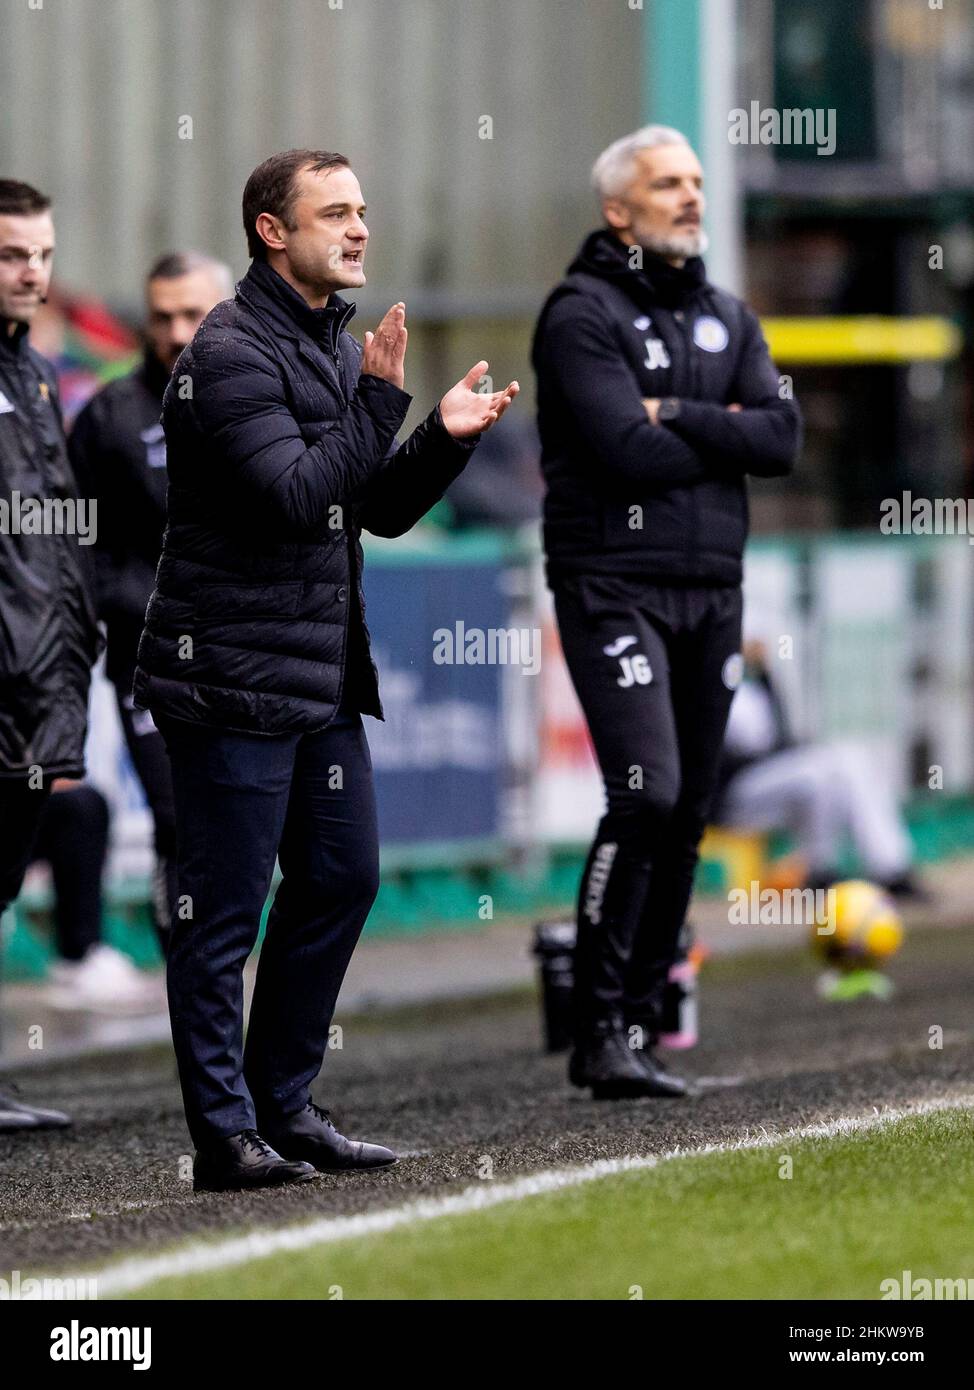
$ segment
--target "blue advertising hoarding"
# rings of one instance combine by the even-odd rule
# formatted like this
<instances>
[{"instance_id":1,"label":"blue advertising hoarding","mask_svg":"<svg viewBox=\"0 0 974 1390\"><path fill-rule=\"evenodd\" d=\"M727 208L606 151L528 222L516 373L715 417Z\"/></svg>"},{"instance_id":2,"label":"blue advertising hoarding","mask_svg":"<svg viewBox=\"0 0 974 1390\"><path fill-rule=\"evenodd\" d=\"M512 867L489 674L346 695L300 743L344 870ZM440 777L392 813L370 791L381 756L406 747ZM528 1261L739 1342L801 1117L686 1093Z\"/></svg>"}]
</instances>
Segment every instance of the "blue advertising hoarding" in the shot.
<instances>
[{"instance_id":1,"label":"blue advertising hoarding","mask_svg":"<svg viewBox=\"0 0 974 1390\"><path fill-rule=\"evenodd\" d=\"M502 587L503 570L499 562L414 564L366 565L367 617L386 721L364 718L373 761L382 845L494 838L500 831L503 749L501 721L502 666L496 658L500 646L489 639L506 627L509 605Z\"/></svg>"}]
</instances>

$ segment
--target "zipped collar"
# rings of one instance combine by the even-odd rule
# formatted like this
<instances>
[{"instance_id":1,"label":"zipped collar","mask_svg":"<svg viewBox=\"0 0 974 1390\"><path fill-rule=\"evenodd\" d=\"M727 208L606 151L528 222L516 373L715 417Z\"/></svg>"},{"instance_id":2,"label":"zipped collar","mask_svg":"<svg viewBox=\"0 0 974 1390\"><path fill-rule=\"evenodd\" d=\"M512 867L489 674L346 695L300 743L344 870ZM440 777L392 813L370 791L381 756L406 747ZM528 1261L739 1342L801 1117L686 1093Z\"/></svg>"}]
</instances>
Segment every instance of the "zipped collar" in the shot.
<instances>
[{"instance_id":1,"label":"zipped collar","mask_svg":"<svg viewBox=\"0 0 974 1390\"><path fill-rule=\"evenodd\" d=\"M8 332L11 320L4 318L0 318L0 350L11 357L19 357L26 354L28 344L26 340L30 325L16 320L14 334Z\"/></svg>"},{"instance_id":2,"label":"zipped collar","mask_svg":"<svg viewBox=\"0 0 974 1390\"><path fill-rule=\"evenodd\" d=\"M700 257L689 257L682 268L674 266L653 252L644 249L642 268L630 266L627 248L611 231L604 228L589 234L569 268L569 273L580 271L612 281L627 292L634 301L643 306L661 305L668 308L678 308L696 297L707 285L705 264Z\"/></svg>"},{"instance_id":3,"label":"zipped collar","mask_svg":"<svg viewBox=\"0 0 974 1390\"><path fill-rule=\"evenodd\" d=\"M143 384L150 393L161 401L171 376L169 371L150 348L146 346L144 350L142 363L137 370L137 374Z\"/></svg>"},{"instance_id":4,"label":"zipped collar","mask_svg":"<svg viewBox=\"0 0 974 1390\"><path fill-rule=\"evenodd\" d=\"M297 291L265 261L255 259L237 287L237 295L263 318L274 324L278 331L292 337L308 336L314 343L333 354L337 354L340 335L356 312L356 306L335 294L330 295L327 306L313 310Z\"/></svg>"}]
</instances>

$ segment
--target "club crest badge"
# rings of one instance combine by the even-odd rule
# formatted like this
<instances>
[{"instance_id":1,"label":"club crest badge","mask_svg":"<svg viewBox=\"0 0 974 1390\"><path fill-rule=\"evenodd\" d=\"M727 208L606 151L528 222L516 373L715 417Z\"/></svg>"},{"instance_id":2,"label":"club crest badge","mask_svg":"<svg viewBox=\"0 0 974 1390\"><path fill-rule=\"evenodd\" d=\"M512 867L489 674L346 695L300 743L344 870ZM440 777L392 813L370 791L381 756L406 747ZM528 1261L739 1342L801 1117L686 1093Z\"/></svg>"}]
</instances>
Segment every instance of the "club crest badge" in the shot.
<instances>
[{"instance_id":1,"label":"club crest badge","mask_svg":"<svg viewBox=\"0 0 974 1390\"><path fill-rule=\"evenodd\" d=\"M731 655L725 660L722 670L722 679L726 688L733 691L737 689L741 682L744 672L744 662L743 655L739 652Z\"/></svg>"},{"instance_id":2,"label":"club crest badge","mask_svg":"<svg viewBox=\"0 0 974 1390\"><path fill-rule=\"evenodd\" d=\"M702 316L695 321L693 332L693 339L695 344L704 351L716 353L722 351L727 347L729 340L729 334L725 325L718 319L712 316Z\"/></svg>"}]
</instances>

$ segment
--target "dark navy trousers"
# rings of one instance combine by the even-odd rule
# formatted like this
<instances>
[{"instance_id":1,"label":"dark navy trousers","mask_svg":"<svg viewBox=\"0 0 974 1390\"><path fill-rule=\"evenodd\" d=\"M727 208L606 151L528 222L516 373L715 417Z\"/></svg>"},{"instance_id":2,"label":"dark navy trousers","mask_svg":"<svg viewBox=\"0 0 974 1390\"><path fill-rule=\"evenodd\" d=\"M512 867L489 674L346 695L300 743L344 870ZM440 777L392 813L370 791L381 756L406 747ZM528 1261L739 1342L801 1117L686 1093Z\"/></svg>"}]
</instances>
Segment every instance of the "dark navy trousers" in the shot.
<instances>
[{"instance_id":1,"label":"dark navy trousers","mask_svg":"<svg viewBox=\"0 0 974 1390\"><path fill-rule=\"evenodd\" d=\"M361 717L353 705L344 705L328 728L312 734L266 736L229 732L157 716L171 759L177 818L178 892L167 959L167 984L174 1044L188 1126L196 1147L300 1111L308 1102L311 1084L321 1068L337 997L351 956L378 889L378 838L371 759ZM244 1044L243 967L257 940L262 912L278 857L282 875L270 912L259 960L247 1036Z\"/></svg>"}]
</instances>

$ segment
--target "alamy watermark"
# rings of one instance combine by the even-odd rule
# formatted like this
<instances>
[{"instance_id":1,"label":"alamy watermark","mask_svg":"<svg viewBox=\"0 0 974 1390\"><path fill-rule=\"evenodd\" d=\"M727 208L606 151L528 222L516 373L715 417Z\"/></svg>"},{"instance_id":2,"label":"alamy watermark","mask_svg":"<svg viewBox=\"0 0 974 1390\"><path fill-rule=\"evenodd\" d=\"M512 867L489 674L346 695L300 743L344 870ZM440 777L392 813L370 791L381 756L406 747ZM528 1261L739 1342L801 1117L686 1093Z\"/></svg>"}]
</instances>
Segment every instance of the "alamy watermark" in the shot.
<instances>
[{"instance_id":1,"label":"alamy watermark","mask_svg":"<svg viewBox=\"0 0 974 1390\"><path fill-rule=\"evenodd\" d=\"M149 1370L152 1362L151 1342L152 1330L150 1326L82 1326L78 1319L72 1319L68 1325L54 1327L50 1334L50 1357L51 1361L98 1362L117 1361L131 1362L133 1371Z\"/></svg>"},{"instance_id":2,"label":"alamy watermark","mask_svg":"<svg viewBox=\"0 0 974 1390\"><path fill-rule=\"evenodd\" d=\"M728 140L733 145L814 145L818 156L833 155L836 148L836 108L762 108L759 101L753 99L747 108L735 108L728 113Z\"/></svg>"},{"instance_id":3,"label":"alamy watermark","mask_svg":"<svg viewBox=\"0 0 974 1390\"><path fill-rule=\"evenodd\" d=\"M462 620L458 620L452 628L438 628L433 633L433 662L438 665L504 665L521 666L523 674L536 675L540 671L542 636L540 628L492 628L466 627Z\"/></svg>"},{"instance_id":4,"label":"alamy watermark","mask_svg":"<svg viewBox=\"0 0 974 1390\"><path fill-rule=\"evenodd\" d=\"M12 490L9 499L0 497L0 534L13 535L76 535L80 545L93 545L97 538L97 499L47 498L24 497L18 490Z\"/></svg>"},{"instance_id":5,"label":"alamy watermark","mask_svg":"<svg viewBox=\"0 0 974 1390\"><path fill-rule=\"evenodd\" d=\"M24 1277L19 1269L13 1269L8 1277L0 1277L0 1301L57 1301L98 1300L97 1280L93 1278Z\"/></svg>"},{"instance_id":6,"label":"alamy watermark","mask_svg":"<svg viewBox=\"0 0 974 1390\"><path fill-rule=\"evenodd\" d=\"M886 498L880 504L880 532L885 535L967 535L970 544L974 544L974 499L914 497L910 491L904 491L900 497Z\"/></svg>"},{"instance_id":7,"label":"alamy watermark","mask_svg":"<svg viewBox=\"0 0 974 1390\"><path fill-rule=\"evenodd\" d=\"M786 889L762 888L759 881L753 880L746 886L735 888L728 892L728 922L732 925L794 925L815 926L818 935L832 935L835 930L835 889L790 888Z\"/></svg>"},{"instance_id":8,"label":"alamy watermark","mask_svg":"<svg viewBox=\"0 0 974 1390\"><path fill-rule=\"evenodd\" d=\"M911 1270L903 1270L901 1276L883 1279L880 1284L881 1300L936 1301L969 1300L974 1299L974 1278L962 1277L953 1279L937 1278L914 1278Z\"/></svg>"}]
</instances>

